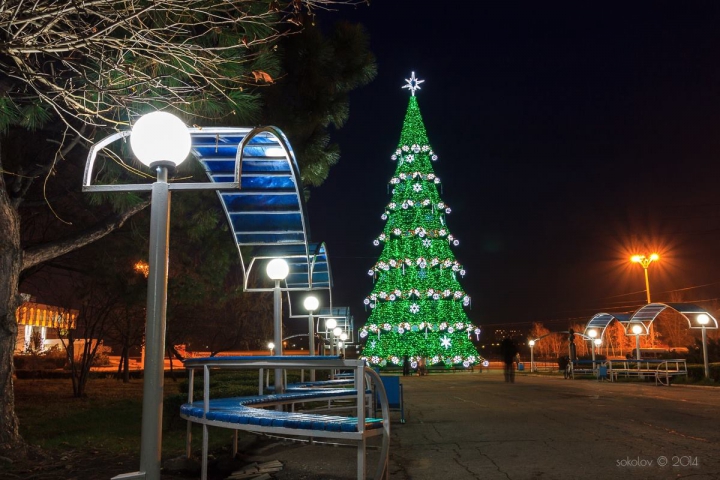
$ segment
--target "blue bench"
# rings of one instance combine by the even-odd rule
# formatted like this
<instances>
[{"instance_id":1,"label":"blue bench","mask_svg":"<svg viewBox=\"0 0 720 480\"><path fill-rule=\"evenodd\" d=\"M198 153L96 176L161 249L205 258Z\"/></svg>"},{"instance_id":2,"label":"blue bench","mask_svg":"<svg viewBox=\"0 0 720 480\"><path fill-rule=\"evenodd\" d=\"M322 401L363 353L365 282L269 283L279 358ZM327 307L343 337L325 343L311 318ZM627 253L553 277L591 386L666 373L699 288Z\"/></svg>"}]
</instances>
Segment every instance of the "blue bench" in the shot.
<instances>
[{"instance_id":1,"label":"blue bench","mask_svg":"<svg viewBox=\"0 0 720 480\"><path fill-rule=\"evenodd\" d=\"M401 423L405 423L404 408L403 386L400 382L400 377L394 376L388 376L380 375L387 397L388 408L391 410L400 411ZM375 402L379 402L378 397Z\"/></svg>"},{"instance_id":2,"label":"blue bench","mask_svg":"<svg viewBox=\"0 0 720 480\"><path fill-rule=\"evenodd\" d=\"M366 367L362 360L345 360L334 357L209 357L188 359L184 363L189 373L189 385L188 402L180 407L180 416L188 421L187 440L187 456L191 456L191 423L201 424L203 429L202 480L207 480L208 426L261 433L338 439L355 443L357 447L357 480L365 479L365 458L366 442L368 438L382 436L382 447L379 464L374 479L386 479L388 475L389 441L390 427L388 402L382 382L377 374ZM353 381L342 380L346 383L360 388L330 388L339 386L339 382L309 382L292 386L282 393L263 394L262 369L352 369L354 373ZM218 369L255 369L259 371L259 392L256 396L210 399L209 388L211 371ZM348 416L295 412L294 404L323 400L341 400L354 399L355 416ZM366 402L367 392L372 383L381 394L382 418L367 417L371 406ZM204 384L203 400L198 401L193 400L194 371L203 370ZM288 405L292 411L269 410L265 407Z\"/></svg>"}]
</instances>

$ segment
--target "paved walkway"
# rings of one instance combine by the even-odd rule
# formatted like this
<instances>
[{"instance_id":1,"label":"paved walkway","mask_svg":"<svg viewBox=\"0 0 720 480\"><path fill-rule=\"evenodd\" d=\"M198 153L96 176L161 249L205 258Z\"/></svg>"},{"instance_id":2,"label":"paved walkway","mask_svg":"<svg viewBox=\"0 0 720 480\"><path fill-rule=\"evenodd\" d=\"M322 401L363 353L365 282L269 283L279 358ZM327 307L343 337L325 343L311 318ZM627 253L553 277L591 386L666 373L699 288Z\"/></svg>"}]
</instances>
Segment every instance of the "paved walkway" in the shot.
<instances>
[{"instance_id":1,"label":"paved walkway","mask_svg":"<svg viewBox=\"0 0 720 480\"><path fill-rule=\"evenodd\" d=\"M613 383L540 376L519 376L514 384L505 383L501 372L438 374L425 377L403 377L407 424L393 421L390 478L396 480L481 479L486 480L563 479L664 479L690 477L694 479L720 479L720 389L682 386L658 387L651 383ZM280 479L354 479L354 448L304 447L276 449L270 456L287 462ZM375 458L371 453L368 471L374 472Z\"/></svg>"}]
</instances>

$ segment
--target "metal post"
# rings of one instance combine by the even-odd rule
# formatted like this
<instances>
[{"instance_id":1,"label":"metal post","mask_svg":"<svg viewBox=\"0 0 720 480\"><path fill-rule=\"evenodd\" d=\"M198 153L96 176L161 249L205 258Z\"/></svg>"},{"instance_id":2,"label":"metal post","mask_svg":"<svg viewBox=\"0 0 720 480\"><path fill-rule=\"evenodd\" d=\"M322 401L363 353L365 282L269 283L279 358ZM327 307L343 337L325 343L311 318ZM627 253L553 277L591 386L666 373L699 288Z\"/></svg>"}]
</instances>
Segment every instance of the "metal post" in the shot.
<instances>
[{"instance_id":1,"label":"metal post","mask_svg":"<svg viewBox=\"0 0 720 480\"><path fill-rule=\"evenodd\" d=\"M310 311L308 317L309 344L310 356L315 356L315 348L314 327L312 311ZM315 370L311 368L310 373L310 381L313 382L315 381Z\"/></svg>"},{"instance_id":2,"label":"metal post","mask_svg":"<svg viewBox=\"0 0 720 480\"><path fill-rule=\"evenodd\" d=\"M639 362L641 360L640 349L640 335L638 334L636 334L636 358ZM638 363L638 369L640 368Z\"/></svg>"},{"instance_id":3,"label":"metal post","mask_svg":"<svg viewBox=\"0 0 720 480\"><path fill-rule=\"evenodd\" d=\"M534 369L534 345L532 345L530 346L531 354L531 360L530 371L532 372L536 371Z\"/></svg>"},{"instance_id":4,"label":"metal post","mask_svg":"<svg viewBox=\"0 0 720 480\"><path fill-rule=\"evenodd\" d=\"M145 352L142 418L141 431L141 447L140 470L145 473L146 480L160 480L163 406L164 362L166 319L170 196L167 180L168 168L160 165L157 169L157 180L152 187L150 231L150 241L146 333L145 337L146 343Z\"/></svg>"},{"instance_id":5,"label":"metal post","mask_svg":"<svg viewBox=\"0 0 720 480\"><path fill-rule=\"evenodd\" d=\"M592 339L590 340L592 355L592 369L594 373L595 371L595 350L594 339Z\"/></svg>"},{"instance_id":6,"label":"metal post","mask_svg":"<svg viewBox=\"0 0 720 480\"><path fill-rule=\"evenodd\" d=\"M643 265L644 269L646 286L647 299L647 303L650 304L651 303L651 299L650 295L649 284L648 269L649 263L648 266Z\"/></svg>"},{"instance_id":7,"label":"metal post","mask_svg":"<svg viewBox=\"0 0 720 480\"><path fill-rule=\"evenodd\" d=\"M708 379L710 378L708 358L707 343L706 327L704 324L702 327L702 340L703 348L704 368L705 378Z\"/></svg>"},{"instance_id":8,"label":"metal post","mask_svg":"<svg viewBox=\"0 0 720 480\"><path fill-rule=\"evenodd\" d=\"M274 297L274 332L275 354L277 356L283 356L282 333L282 323L281 319L282 315L282 292L280 286L280 280L275 280ZM283 379L283 369L275 369L274 374L275 376L274 381L275 393L279 394L284 392L282 377Z\"/></svg>"}]
</instances>

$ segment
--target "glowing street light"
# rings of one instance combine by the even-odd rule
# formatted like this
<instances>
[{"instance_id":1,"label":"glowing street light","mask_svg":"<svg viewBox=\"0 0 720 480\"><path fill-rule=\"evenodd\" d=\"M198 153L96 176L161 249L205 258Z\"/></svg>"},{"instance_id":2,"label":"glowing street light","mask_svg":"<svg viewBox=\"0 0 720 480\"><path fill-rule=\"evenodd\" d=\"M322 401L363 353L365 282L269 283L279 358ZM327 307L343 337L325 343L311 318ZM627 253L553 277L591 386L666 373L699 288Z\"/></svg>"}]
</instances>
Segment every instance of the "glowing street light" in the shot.
<instances>
[{"instance_id":1,"label":"glowing street light","mask_svg":"<svg viewBox=\"0 0 720 480\"><path fill-rule=\"evenodd\" d=\"M595 367L595 348L594 343L596 339L598 333L596 329L591 329L587 331L587 336L590 337L591 346L592 360L592 369L594 373Z\"/></svg>"},{"instance_id":2,"label":"glowing street light","mask_svg":"<svg viewBox=\"0 0 720 480\"><path fill-rule=\"evenodd\" d=\"M327 337L330 342L330 355L334 355L334 344L333 339L331 336L332 332L337 326L337 321L332 318L325 320L326 334Z\"/></svg>"},{"instance_id":3,"label":"glowing street light","mask_svg":"<svg viewBox=\"0 0 720 480\"><path fill-rule=\"evenodd\" d=\"M267 345L268 348L270 352L270 355L273 355L273 351L275 347L275 344L273 342L269 342Z\"/></svg>"},{"instance_id":4,"label":"glowing street light","mask_svg":"<svg viewBox=\"0 0 720 480\"><path fill-rule=\"evenodd\" d=\"M697 321L702 327L702 339L703 349L704 369L705 379L710 379L707 346L707 340L706 327L710 320L707 314L701 314L697 316Z\"/></svg>"},{"instance_id":5,"label":"glowing street light","mask_svg":"<svg viewBox=\"0 0 720 480\"><path fill-rule=\"evenodd\" d=\"M528 345L530 346L531 356L531 360L530 371L533 372L534 372L534 352L535 340L529 340Z\"/></svg>"},{"instance_id":6,"label":"glowing street light","mask_svg":"<svg viewBox=\"0 0 720 480\"><path fill-rule=\"evenodd\" d=\"M340 340L339 345L342 349L342 352L344 358L345 356L345 350L347 342L346 342L348 337L347 333L343 331L340 335Z\"/></svg>"},{"instance_id":7,"label":"glowing street light","mask_svg":"<svg viewBox=\"0 0 720 480\"><path fill-rule=\"evenodd\" d=\"M170 207L170 194L168 180L168 172L183 162L190 152L191 136L185 124L178 118L166 112L152 112L138 119L130 133L130 145L134 154L140 162L156 171L156 182L152 184L148 276L148 291L146 309L146 321L143 402L142 410L140 471L144 472L146 480L159 480L162 436L165 334L166 328L168 255Z\"/></svg>"},{"instance_id":8,"label":"glowing street light","mask_svg":"<svg viewBox=\"0 0 720 480\"><path fill-rule=\"evenodd\" d=\"M636 337L636 358L638 361L641 359L640 352L640 335L643 331L643 327L639 324L634 324L636 325L633 325L631 330Z\"/></svg>"},{"instance_id":9,"label":"glowing street light","mask_svg":"<svg viewBox=\"0 0 720 480\"><path fill-rule=\"evenodd\" d=\"M280 282L288 276L289 272L289 267L286 261L279 258L270 261L266 267L266 271L269 278L276 283L273 290L274 296L274 334L273 338L276 349L274 354L278 356L283 356L282 331L282 323L281 319L282 313L282 294ZM283 393L282 369L275 369L275 376L274 380L275 392L277 394Z\"/></svg>"},{"instance_id":10,"label":"glowing street light","mask_svg":"<svg viewBox=\"0 0 720 480\"><path fill-rule=\"evenodd\" d=\"M643 255L635 255L630 258L633 263L638 263L642 266L644 270L646 287L647 299L647 303L650 304L651 302L650 290L649 286L648 269L649 265L654 261L659 260L659 256L656 252L647 257Z\"/></svg>"},{"instance_id":11,"label":"glowing street light","mask_svg":"<svg viewBox=\"0 0 720 480\"><path fill-rule=\"evenodd\" d=\"M308 324L309 346L310 356L314 356L315 354L314 322L313 321L313 312L317 310L319 306L319 300L314 296L310 295L304 299L304 305L305 309L309 312L308 317ZM310 380L315 382L315 370L311 368L310 373Z\"/></svg>"},{"instance_id":12,"label":"glowing street light","mask_svg":"<svg viewBox=\"0 0 720 480\"><path fill-rule=\"evenodd\" d=\"M239 171L236 167L233 182L189 183L169 183L168 178L171 171L186 159L191 150L192 138L187 126L178 118L168 112L151 112L137 119L130 131L117 132L92 145L88 154L82 188L83 192L151 192L149 255L147 269L140 263L134 267L148 279L148 293L147 297L142 415L139 471L121 475L115 478L129 479L160 480L163 406L165 333L166 328L168 255L170 207L170 193L174 190L211 190L215 191L240 189ZM115 141L128 138L132 152L137 159L156 173L155 183L127 184L95 184L96 175L94 166L100 151Z\"/></svg>"}]
</instances>

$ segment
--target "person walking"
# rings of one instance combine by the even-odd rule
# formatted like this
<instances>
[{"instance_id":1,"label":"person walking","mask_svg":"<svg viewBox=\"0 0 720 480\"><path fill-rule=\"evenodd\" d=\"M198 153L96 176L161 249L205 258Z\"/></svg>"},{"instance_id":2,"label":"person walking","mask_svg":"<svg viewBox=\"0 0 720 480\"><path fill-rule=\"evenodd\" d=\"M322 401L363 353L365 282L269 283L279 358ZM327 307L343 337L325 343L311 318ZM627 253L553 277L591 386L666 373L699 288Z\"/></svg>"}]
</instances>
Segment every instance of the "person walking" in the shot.
<instances>
[{"instance_id":1,"label":"person walking","mask_svg":"<svg viewBox=\"0 0 720 480\"><path fill-rule=\"evenodd\" d=\"M515 373L514 365L517 353L517 349L513 341L509 338L505 338L501 343L501 353L504 364L504 370L505 382L514 383Z\"/></svg>"}]
</instances>

